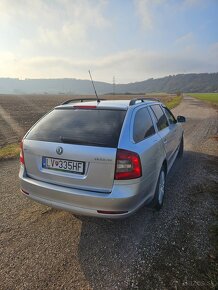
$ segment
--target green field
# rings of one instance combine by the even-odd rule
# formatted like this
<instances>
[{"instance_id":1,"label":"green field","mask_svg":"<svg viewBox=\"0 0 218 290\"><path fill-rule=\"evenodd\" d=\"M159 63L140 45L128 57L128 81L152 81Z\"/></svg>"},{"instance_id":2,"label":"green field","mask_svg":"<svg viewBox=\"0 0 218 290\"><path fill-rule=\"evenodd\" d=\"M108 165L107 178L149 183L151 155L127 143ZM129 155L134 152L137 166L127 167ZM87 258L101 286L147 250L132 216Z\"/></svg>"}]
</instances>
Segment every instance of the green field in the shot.
<instances>
[{"instance_id":1,"label":"green field","mask_svg":"<svg viewBox=\"0 0 218 290\"><path fill-rule=\"evenodd\" d=\"M189 95L204 101L210 102L214 104L218 104L218 93L190 93L192 94L187 94Z\"/></svg>"}]
</instances>

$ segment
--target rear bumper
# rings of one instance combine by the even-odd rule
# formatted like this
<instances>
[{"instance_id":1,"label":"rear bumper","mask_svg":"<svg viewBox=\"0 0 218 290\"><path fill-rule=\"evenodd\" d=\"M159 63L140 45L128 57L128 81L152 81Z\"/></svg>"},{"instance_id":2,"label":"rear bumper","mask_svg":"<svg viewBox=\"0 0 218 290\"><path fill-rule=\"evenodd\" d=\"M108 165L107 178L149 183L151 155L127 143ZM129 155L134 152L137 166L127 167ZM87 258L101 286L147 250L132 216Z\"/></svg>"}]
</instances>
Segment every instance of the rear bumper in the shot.
<instances>
[{"instance_id":1,"label":"rear bumper","mask_svg":"<svg viewBox=\"0 0 218 290\"><path fill-rule=\"evenodd\" d=\"M65 187L44 182L33 179L25 175L25 170L21 167L19 175L21 186L21 191L28 197L40 203L53 207L73 212L73 213L81 215L94 216L106 218L121 218L129 216L137 210L146 200L145 192L140 194L139 182L131 184L114 185L111 193L109 194L71 188ZM122 212L124 213L115 214L99 213L98 210L103 211L113 211Z\"/></svg>"}]
</instances>

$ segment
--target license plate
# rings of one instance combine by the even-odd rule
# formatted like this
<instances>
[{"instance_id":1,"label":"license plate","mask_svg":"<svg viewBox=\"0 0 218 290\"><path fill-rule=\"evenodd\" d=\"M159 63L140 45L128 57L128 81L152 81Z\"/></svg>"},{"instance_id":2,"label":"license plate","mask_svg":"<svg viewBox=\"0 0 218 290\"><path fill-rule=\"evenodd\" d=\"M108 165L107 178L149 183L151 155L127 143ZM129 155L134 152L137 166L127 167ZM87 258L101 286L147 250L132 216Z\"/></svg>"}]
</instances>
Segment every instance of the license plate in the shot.
<instances>
[{"instance_id":1,"label":"license plate","mask_svg":"<svg viewBox=\"0 0 218 290\"><path fill-rule=\"evenodd\" d=\"M85 166L85 162L80 161L76 161L63 159L53 158L47 157L43 157L42 160L42 167L48 169L54 170L67 172L79 174L84 174Z\"/></svg>"}]
</instances>

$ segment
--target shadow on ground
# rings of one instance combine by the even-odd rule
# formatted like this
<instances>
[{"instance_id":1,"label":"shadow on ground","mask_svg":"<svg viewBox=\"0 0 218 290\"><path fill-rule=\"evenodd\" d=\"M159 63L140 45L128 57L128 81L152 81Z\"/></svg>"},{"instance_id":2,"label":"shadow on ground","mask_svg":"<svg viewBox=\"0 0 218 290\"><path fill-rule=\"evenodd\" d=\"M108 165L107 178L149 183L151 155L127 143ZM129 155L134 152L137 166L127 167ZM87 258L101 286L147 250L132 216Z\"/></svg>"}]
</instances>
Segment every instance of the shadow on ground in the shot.
<instances>
[{"instance_id":1,"label":"shadow on ground","mask_svg":"<svg viewBox=\"0 0 218 290\"><path fill-rule=\"evenodd\" d=\"M80 264L86 278L94 289L113 289L111 287L132 288L139 283L144 287L147 285L160 287L162 286L169 287L176 281L182 283L186 280L201 279L202 271L196 266L201 258L208 254L209 246L207 230L210 220L214 218L211 211L214 206L214 197L213 193L217 184L215 173L218 159L204 154L186 151L183 160L177 160L168 177L166 197L164 207L159 213L145 206L132 216L126 219L113 221L102 219L80 217L82 223L80 240L78 250ZM143 280L138 273L138 268L142 268ZM202 216L206 214L205 220L202 226ZM142 283L146 277L146 285ZM176 243L176 250L173 244ZM136 276L131 274L136 272Z\"/></svg>"}]
</instances>

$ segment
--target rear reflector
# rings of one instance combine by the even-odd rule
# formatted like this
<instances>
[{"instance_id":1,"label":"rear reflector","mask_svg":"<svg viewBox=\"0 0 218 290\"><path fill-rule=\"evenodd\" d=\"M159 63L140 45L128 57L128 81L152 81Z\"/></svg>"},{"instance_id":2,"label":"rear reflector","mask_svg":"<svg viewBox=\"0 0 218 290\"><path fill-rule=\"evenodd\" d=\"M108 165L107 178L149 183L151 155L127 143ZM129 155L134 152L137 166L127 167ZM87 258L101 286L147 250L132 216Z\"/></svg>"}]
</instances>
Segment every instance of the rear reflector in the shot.
<instances>
[{"instance_id":1,"label":"rear reflector","mask_svg":"<svg viewBox=\"0 0 218 290\"><path fill-rule=\"evenodd\" d=\"M98 213L103 214L123 214L129 212L127 211L111 211L97 210Z\"/></svg>"},{"instance_id":2,"label":"rear reflector","mask_svg":"<svg viewBox=\"0 0 218 290\"><path fill-rule=\"evenodd\" d=\"M74 108L79 109L94 109L97 107L95 106L91 106L86 105L82 106L74 106Z\"/></svg>"},{"instance_id":3,"label":"rear reflector","mask_svg":"<svg viewBox=\"0 0 218 290\"><path fill-rule=\"evenodd\" d=\"M117 152L116 161L115 176L115 180L124 180L133 179L141 177L142 173L140 158L138 154L137 153L121 149L118 149Z\"/></svg>"},{"instance_id":4,"label":"rear reflector","mask_svg":"<svg viewBox=\"0 0 218 290\"><path fill-rule=\"evenodd\" d=\"M25 165L24 158L23 145L23 139L20 144L20 163L23 165Z\"/></svg>"}]
</instances>

